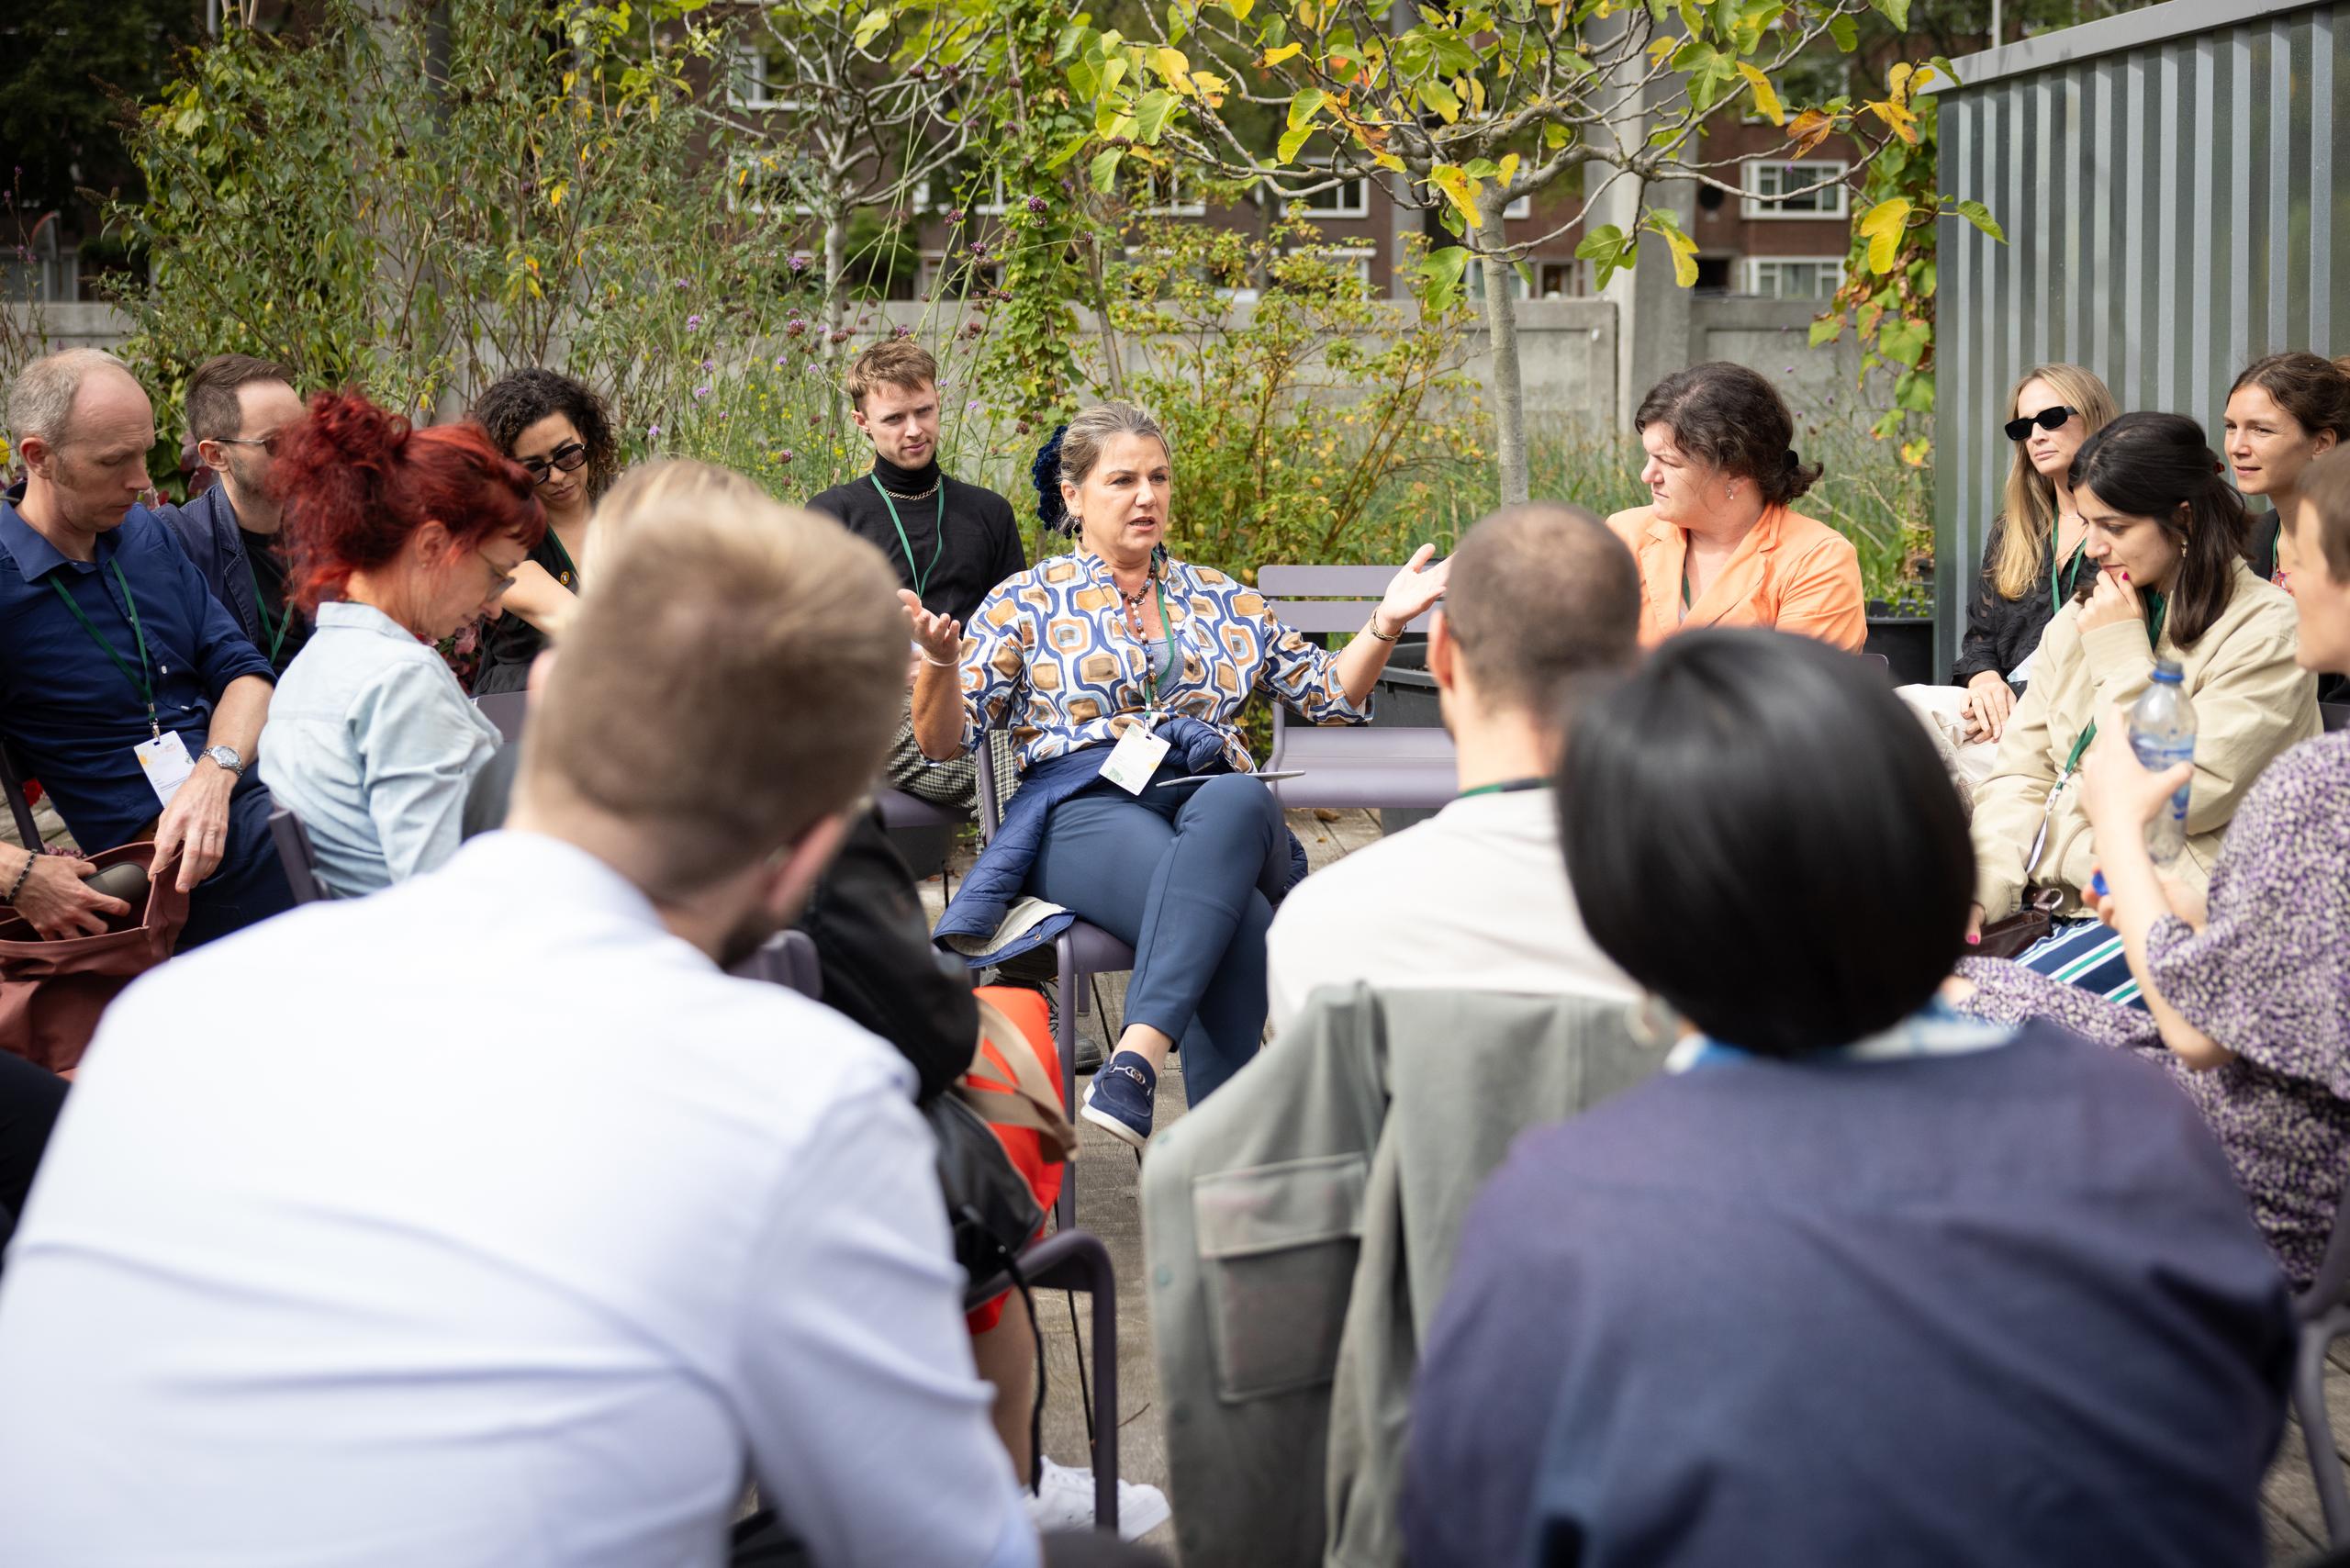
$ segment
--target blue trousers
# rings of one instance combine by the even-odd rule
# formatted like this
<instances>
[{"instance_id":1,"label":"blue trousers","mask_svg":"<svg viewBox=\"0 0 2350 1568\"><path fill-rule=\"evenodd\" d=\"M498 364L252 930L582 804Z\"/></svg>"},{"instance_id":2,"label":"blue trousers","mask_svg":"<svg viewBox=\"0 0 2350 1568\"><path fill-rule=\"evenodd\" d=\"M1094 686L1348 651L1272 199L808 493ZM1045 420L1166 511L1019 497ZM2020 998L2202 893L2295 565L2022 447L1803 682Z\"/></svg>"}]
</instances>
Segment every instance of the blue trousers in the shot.
<instances>
[{"instance_id":1,"label":"blue trousers","mask_svg":"<svg viewBox=\"0 0 2350 1568\"><path fill-rule=\"evenodd\" d=\"M220 866L190 893L188 916L173 950L183 953L293 907L292 895L267 825L274 801L253 769L249 769L232 792L225 853ZM177 875L176 865L166 873Z\"/></svg>"},{"instance_id":2,"label":"blue trousers","mask_svg":"<svg viewBox=\"0 0 2350 1568\"><path fill-rule=\"evenodd\" d=\"M1138 797L1102 780L1055 808L1027 885L1029 892L1063 906L1136 948L1136 963L1126 995L1125 1022L1156 1027L1181 1044L1189 1101L1202 1102L1253 1056L1261 1040L1268 1007L1266 941L1272 902L1289 877L1289 855L1280 811L1268 786L1244 776L1221 777L1198 785L1164 782L1181 774L1169 764Z\"/></svg>"}]
</instances>

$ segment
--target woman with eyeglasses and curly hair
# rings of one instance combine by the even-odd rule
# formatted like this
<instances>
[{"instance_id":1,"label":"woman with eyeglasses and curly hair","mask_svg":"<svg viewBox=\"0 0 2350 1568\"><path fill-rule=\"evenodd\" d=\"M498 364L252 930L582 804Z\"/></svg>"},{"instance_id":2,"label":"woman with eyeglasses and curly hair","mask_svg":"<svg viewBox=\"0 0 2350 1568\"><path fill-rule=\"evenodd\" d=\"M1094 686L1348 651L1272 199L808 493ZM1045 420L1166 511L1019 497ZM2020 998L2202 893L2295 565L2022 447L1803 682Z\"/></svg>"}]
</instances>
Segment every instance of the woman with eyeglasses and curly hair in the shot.
<instances>
[{"instance_id":1,"label":"woman with eyeglasses and curly hair","mask_svg":"<svg viewBox=\"0 0 2350 1568\"><path fill-rule=\"evenodd\" d=\"M595 504L610 487L618 472L618 444L612 421L602 398L583 383L551 370L533 367L509 373L482 394L471 413L503 454L530 471L549 525L544 537L516 573L516 581L484 633L481 663L472 687L476 696L523 689L531 664L551 636L559 631L576 600Z\"/></svg>"}]
</instances>

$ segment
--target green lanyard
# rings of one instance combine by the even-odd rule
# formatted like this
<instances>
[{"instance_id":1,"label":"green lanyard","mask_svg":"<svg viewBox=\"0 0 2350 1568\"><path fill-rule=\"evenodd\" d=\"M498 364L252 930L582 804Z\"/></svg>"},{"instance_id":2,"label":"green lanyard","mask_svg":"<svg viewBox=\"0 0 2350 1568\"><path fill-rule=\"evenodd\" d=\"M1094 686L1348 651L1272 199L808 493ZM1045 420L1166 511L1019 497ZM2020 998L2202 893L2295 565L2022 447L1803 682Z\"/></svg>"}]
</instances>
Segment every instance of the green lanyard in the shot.
<instances>
[{"instance_id":1,"label":"green lanyard","mask_svg":"<svg viewBox=\"0 0 2350 1568\"><path fill-rule=\"evenodd\" d=\"M292 617L291 610L281 606L280 616L273 625L263 592L248 550L245 559L253 591L257 613L269 640L267 654L271 665L274 669L282 644Z\"/></svg>"},{"instance_id":2,"label":"green lanyard","mask_svg":"<svg viewBox=\"0 0 2350 1568\"><path fill-rule=\"evenodd\" d=\"M2085 543L2076 543L2074 552L2062 567L2052 570L2052 613L2060 610L2076 578L2079 566L2084 557Z\"/></svg>"},{"instance_id":3,"label":"green lanyard","mask_svg":"<svg viewBox=\"0 0 2350 1568\"><path fill-rule=\"evenodd\" d=\"M1175 642L1162 581L1155 572L1153 581L1162 622L1162 631L1168 654L1169 671L1171 677L1175 662ZM1158 711L1159 678L1155 662L1147 652L1145 655L1147 711L1154 713Z\"/></svg>"},{"instance_id":4,"label":"green lanyard","mask_svg":"<svg viewBox=\"0 0 2350 1568\"><path fill-rule=\"evenodd\" d=\"M2147 633L2151 649L2158 649L2159 640L2165 622L2167 606L2165 596L2149 590L2143 597L2149 601L2151 612L2147 623ZM2064 777L2068 778L2075 772L2087 749L2093 742L2097 733L2097 723L2093 719L2072 747L2065 765Z\"/></svg>"},{"instance_id":5,"label":"green lanyard","mask_svg":"<svg viewBox=\"0 0 2350 1568\"><path fill-rule=\"evenodd\" d=\"M943 550L944 526L945 479L942 472L937 486L937 507L933 556L927 567L918 565L914 559L911 544L890 492L880 484L877 475L868 475L868 480L883 499L901 543L911 573L914 574L914 590L918 598L924 596L928 577L934 571Z\"/></svg>"},{"instance_id":6,"label":"green lanyard","mask_svg":"<svg viewBox=\"0 0 2350 1568\"><path fill-rule=\"evenodd\" d=\"M129 621L134 632L140 660L140 669L135 673L114 647L95 628L76 600L54 576L48 578L51 588L89 635L121 671L145 702L151 726L151 738L160 739L160 726L151 676L148 673L149 655L134 599L117 561L110 558L106 564L121 592Z\"/></svg>"},{"instance_id":7,"label":"green lanyard","mask_svg":"<svg viewBox=\"0 0 2350 1568\"><path fill-rule=\"evenodd\" d=\"M1545 788L1549 780L1537 777L1492 783L1460 791L1455 800L1465 800L1476 797L1528 791Z\"/></svg>"}]
</instances>

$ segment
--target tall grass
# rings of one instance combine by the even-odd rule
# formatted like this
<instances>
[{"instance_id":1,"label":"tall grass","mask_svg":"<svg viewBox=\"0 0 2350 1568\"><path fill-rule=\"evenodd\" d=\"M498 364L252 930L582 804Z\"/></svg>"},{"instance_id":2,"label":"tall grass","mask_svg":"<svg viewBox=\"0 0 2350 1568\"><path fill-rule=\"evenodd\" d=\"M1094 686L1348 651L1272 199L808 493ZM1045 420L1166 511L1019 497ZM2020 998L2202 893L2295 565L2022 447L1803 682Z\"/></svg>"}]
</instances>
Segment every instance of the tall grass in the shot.
<instances>
[{"instance_id":1,"label":"tall grass","mask_svg":"<svg viewBox=\"0 0 2350 1568\"><path fill-rule=\"evenodd\" d=\"M1823 475L1796 508L1843 532L1857 547L1867 597L1903 610L1924 610L1931 599L1930 469L1903 464L1893 442L1877 441L1847 421L1825 418L1807 421L1797 441L1805 460L1822 464ZM1447 549L1465 529L1498 504L1497 471L1489 464L1462 464L1436 477L1389 486L1375 500L1349 544L1348 560L1401 560L1418 541L1431 540ZM1602 515L1649 503L1649 493L1639 478L1644 454L1633 434L1601 431L1580 420L1547 420L1528 431L1530 489L1534 498L1573 501Z\"/></svg>"}]
</instances>

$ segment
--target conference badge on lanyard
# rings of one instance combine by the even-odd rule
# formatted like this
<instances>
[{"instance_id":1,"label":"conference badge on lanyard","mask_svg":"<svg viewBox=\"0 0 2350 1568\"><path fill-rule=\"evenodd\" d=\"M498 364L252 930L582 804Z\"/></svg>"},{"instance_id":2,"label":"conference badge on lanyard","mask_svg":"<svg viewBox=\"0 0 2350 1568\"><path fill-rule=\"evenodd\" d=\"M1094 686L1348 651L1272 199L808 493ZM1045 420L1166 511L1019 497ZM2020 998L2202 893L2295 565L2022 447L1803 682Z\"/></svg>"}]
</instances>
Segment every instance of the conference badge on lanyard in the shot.
<instances>
[{"instance_id":1,"label":"conference badge on lanyard","mask_svg":"<svg viewBox=\"0 0 2350 1568\"><path fill-rule=\"evenodd\" d=\"M1102 776L1137 797L1147 786L1170 748L1170 743L1155 733L1161 717L1158 672L1149 654L1145 653L1147 701L1144 713L1125 731L1102 769ZM1173 668L1173 632L1167 610L1163 586L1158 587L1158 600L1167 645L1169 667Z\"/></svg>"}]
</instances>

